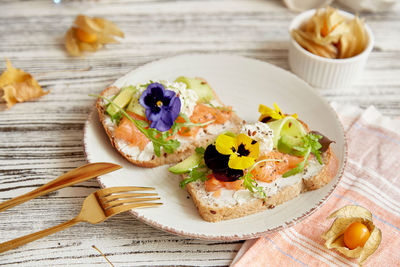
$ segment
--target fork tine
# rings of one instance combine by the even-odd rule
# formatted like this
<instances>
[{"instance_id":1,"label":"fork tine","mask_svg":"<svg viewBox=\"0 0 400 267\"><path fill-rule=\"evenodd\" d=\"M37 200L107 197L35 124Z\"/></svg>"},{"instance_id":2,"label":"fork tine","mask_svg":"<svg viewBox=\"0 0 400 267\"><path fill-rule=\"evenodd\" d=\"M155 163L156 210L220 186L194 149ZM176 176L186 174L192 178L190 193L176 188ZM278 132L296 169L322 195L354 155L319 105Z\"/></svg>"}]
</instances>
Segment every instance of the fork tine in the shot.
<instances>
[{"instance_id":1,"label":"fork tine","mask_svg":"<svg viewBox=\"0 0 400 267\"><path fill-rule=\"evenodd\" d=\"M153 187L139 187L129 186L125 186L123 187L112 187L103 189L96 191L97 196L101 197L109 195L113 193L127 192L132 191L140 191L151 190L155 190L155 188Z\"/></svg>"},{"instance_id":2,"label":"fork tine","mask_svg":"<svg viewBox=\"0 0 400 267\"><path fill-rule=\"evenodd\" d=\"M158 197L156 198L134 198L118 200L111 201L106 203L102 203L103 209L107 209L118 206L119 205L124 204L128 204L136 202L140 202L149 201L159 200L160 198Z\"/></svg>"},{"instance_id":3,"label":"fork tine","mask_svg":"<svg viewBox=\"0 0 400 267\"><path fill-rule=\"evenodd\" d=\"M121 194L109 195L102 198L100 199L105 203L113 200L125 198L138 197L152 196L156 196L159 194L155 193L130 193L126 194Z\"/></svg>"},{"instance_id":4,"label":"fork tine","mask_svg":"<svg viewBox=\"0 0 400 267\"><path fill-rule=\"evenodd\" d=\"M105 213L107 217L110 217L123 212L127 211L131 209L145 207L149 207L162 205L162 203L135 203L137 204L123 205L122 205L115 207L110 208L105 210Z\"/></svg>"}]
</instances>

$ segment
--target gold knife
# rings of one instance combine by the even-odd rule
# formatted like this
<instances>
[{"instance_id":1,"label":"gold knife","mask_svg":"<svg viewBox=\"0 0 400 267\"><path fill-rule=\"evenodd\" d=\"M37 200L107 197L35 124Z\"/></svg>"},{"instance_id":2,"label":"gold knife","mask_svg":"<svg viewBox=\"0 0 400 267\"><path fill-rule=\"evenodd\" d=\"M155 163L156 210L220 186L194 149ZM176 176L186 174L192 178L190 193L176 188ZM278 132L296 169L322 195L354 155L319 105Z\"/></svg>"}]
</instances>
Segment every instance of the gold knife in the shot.
<instances>
[{"instance_id":1,"label":"gold knife","mask_svg":"<svg viewBox=\"0 0 400 267\"><path fill-rule=\"evenodd\" d=\"M32 199L49 193L65 187L85 181L103 174L105 174L119 169L123 167L117 164L101 162L99 163L90 163L72 170L51 181L32 191L12 199L6 201L0 204L0 212L8 209Z\"/></svg>"}]
</instances>

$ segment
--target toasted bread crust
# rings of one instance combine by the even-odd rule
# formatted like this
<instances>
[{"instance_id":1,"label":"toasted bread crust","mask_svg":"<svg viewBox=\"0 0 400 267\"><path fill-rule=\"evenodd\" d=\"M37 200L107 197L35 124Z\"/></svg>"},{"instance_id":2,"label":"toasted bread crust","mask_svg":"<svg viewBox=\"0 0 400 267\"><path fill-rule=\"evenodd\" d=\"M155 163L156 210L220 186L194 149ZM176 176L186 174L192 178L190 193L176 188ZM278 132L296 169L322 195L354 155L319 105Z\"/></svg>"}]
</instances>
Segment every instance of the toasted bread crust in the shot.
<instances>
[{"instance_id":1,"label":"toasted bread crust","mask_svg":"<svg viewBox=\"0 0 400 267\"><path fill-rule=\"evenodd\" d=\"M216 222L241 217L262 211L267 209L271 209L278 205L288 201L298 196L302 193L320 188L328 183L336 176L339 166L337 157L330 148L323 154L323 159L324 165L320 172L315 176L307 179L303 179L292 185L285 187L275 194L267 197L266 199L260 199L256 198L242 204L238 204L231 206L224 206L220 207L216 205L209 205L204 200L193 183L189 183L186 187L194 202L202 218L207 221L212 222Z\"/></svg>"},{"instance_id":2,"label":"toasted bread crust","mask_svg":"<svg viewBox=\"0 0 400 267\"><path fill-rule=\"evenodd\" d=\"M158 157L154 155L151 160L145 161L141 161L134 158L128 154L124 153L120 148L117 143L113 135L112 130L108 127L106 123L106 119L105 106L102 99L99 98L96 103L96 108L98 112L99 118L110 140L113 147L123 156L130 162L138 166L147 168L154 167L166 164L176 163L181 161L188 157L193 153L195 148L201 146L205 146L209 143L215 138L215 135L210 134L203 138L199 140L194 140L191 144L186 146L185 149L180 151L176 153L170 154L165 153ZM110 86L101 92L101 96L108 97L114 95L120 91L121 89L115 86ZM233 111L230 120L236 126L238 131L240 126L241 120ZM222 104L215 92L214 90L213 93L216 100Z\"/></svg>"}]
</instances>

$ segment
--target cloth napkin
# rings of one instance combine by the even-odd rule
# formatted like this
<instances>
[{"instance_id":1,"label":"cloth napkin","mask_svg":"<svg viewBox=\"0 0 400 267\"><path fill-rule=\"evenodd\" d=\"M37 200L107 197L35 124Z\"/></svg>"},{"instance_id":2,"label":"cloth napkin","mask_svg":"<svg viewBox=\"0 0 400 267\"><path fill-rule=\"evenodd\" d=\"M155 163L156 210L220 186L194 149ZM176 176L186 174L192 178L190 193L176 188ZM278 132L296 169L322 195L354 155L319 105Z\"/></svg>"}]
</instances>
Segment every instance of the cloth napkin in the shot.
<instances>
[{"instance_id":1,"label":"cloth napkin","mask_svg":"<svg viewBox=\"0 0 400 267\"><path fill-rule=\"evenodd\" d=\"M346 205L360 205L370 210L373 215L373 222L382 232L382 241L378 249L365 261L364 266L400 266L400 119L391 119L382 115L373 107L363 110L353 106L340 106L334 103L332 105L338 113L346 132L348 145L348 159L342 179L330 198L325 205L303 221L290 228L252 240L245 242L232 263L231 267L253 266L358 266L356 260L347 258L334 250L329 250L324 247L324 240L320 237L329 227L333 221L325 219L333 212Z\"/></svg>"}]
</instances>

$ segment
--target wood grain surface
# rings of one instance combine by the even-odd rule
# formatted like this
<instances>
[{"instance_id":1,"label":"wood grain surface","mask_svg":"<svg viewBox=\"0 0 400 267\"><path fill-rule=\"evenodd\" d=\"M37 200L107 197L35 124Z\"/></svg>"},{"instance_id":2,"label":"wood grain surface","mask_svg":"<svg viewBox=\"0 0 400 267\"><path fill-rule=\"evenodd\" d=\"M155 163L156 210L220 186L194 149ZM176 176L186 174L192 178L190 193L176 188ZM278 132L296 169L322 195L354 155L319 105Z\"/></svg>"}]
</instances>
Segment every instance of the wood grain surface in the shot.
<instances>
[{"instance_id":1,"label":"wood grain surface","mask_svg":"<svg viewBox=\"0 0 400 267\"><path fill-rule=\"evenodd\" d=\"M84 124L96 101L87 95L99 92L116 79L134 68L158 59L185 53L226 53L259 59L288 70L288 24L296 14L286 9L280 1L254 0L149 0L65 1L57 5L50 1L8 1L0 1L0 59L7 58L17 67L32 73L43 87L52 92L36 101L19 104L7 111L4 102L0 104L0 202L31 190L71 169L86 163L82 144ZM150 227L136 220L128 214L121 214L99 225L80 224L72 228L0 255L0 266L109 266L106 260L91 245L98 247L115 266L152 266L161 265L228 266L243 242L226 243L201 241L175 236ZM374 105L385 115L400 116L400 9L398 4L391 12L377 14L362 14L375 34L376 44L361 79L351 88L321 90L320 93L330 101L355 104L362 107ZM8 240L61 223L72 218L79 212L83 199L98 188L98 184L92 180L28 202L0 214L0 243ZM95 54L87 54L84 58L71 58L66 54L63 44L63 36L78 13L107 18L119 25L126 35L120 44L110 45ZM2 70L6 64L1 63Z\"/></svg>"}]
</instances>

